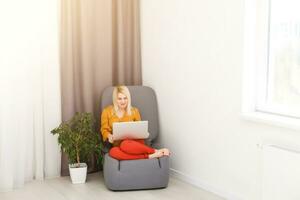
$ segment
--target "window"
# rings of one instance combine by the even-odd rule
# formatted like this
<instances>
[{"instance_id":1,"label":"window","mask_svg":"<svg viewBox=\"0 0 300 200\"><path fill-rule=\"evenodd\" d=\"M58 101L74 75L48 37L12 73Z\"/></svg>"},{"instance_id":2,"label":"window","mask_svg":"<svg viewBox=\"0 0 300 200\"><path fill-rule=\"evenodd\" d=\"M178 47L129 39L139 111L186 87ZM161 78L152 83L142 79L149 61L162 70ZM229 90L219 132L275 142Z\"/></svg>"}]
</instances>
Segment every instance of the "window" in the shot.
<instances>
[{"instance_id":1,"label":"window","mask_svg":"<svg viewBox=\"0 0 300 200\"><path fill-rule=\"evenodd\" d=\"M300 120L300 14L299 10L300 4L300 0L247 0L245 4L245 9L246 13L245 20L245 52L244 91L244 102L249 112L249 109L256 112L268 113Z\"/></svg>"}]
</instances>

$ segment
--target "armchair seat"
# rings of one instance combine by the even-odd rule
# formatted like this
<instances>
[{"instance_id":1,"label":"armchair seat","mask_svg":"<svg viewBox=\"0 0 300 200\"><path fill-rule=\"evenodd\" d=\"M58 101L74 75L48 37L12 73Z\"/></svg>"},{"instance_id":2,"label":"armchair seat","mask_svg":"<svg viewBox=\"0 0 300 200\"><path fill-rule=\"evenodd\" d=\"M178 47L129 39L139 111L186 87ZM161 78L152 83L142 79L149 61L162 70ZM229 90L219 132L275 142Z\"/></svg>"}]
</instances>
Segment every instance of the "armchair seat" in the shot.
<instances>
[{"instance_id":1,"label":"armchair seat","mask_svg":"<svg viewBox=\"0 0 300 200\"><path fill-rule=\"evenodd\" d=\"M105 185L112 190L136 190L143 189L162 188L167 187L169 178L169 158L165 156L160 158L150 159L130 160L126 160L120 161L113 158L106 154L103 168Z\"/></svg>"}]
</instances>

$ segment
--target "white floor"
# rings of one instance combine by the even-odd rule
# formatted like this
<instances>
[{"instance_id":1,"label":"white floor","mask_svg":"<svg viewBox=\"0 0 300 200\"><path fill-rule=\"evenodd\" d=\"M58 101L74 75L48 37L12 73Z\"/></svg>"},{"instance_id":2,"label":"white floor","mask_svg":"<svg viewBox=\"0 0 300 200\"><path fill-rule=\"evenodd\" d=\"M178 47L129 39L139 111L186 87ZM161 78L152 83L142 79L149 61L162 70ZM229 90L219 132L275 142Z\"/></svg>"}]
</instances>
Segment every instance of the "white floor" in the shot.
<instances>
[{"instance_id":1,"label":"white floor","mask_svg":"<svg viewBox=\"0 0 300 200\"><path fill-rule=\"evenodd\" d=\"M33 181L26 184L25 187L16 190L12 192L0 193L0 200L152 200L154 199L167 200L225 200L206 191L200 189L174 178L170 178L169 187L163 189L136 191L116 192L109 191L104 184L102 174L98 173L88 175L87 183L76 185L71 184L69 177L63 177L52 179L48 179L44 181Z\"/></svg>"}]
</instances>

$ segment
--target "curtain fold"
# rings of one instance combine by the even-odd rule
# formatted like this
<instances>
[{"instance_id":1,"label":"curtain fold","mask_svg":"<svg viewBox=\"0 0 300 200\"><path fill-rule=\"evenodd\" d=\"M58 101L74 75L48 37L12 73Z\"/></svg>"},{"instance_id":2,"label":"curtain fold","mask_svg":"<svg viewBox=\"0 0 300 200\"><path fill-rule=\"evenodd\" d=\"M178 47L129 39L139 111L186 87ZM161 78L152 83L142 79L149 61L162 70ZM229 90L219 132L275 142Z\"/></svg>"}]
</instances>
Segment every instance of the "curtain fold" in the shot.
<instances>
[{"instance_id":1,"label":"curtain fold","mask_svg":"<svg viewBox=\"0 0 300 200\"><path fill-rule=\"evenodd\" d=\"M100 101L101 92L108 86L121 84L130 85L138 85L142 83L141 76L140 34L139 19L139 0L62 0L61 19L61 79L62 101L62 117L64 121L68 120L77 112L92 112L99 123ZM69 175L66 155L62 155L62 175ZM89 172L96 171L95 159L92 160L89 164Z\"/></svg>"},{"instance_id":2,"label":"curtain fold","mask_svg":"<svg viewBox=\"0 0 300 200\"><path fill-rule=\"evenodd\" d=\"M122 83L126 85L135 84L141 84L141 66L140 43L140 24L139 7L140 9L139 1L125 0L124 1L118 0L112 0L112 52L113 83L116 84Z\"/></svg>"},{"instance_id":3,"label":"curtain fold","mask_svg":"<svg viewBox=\"0 0 300 200\"><path fill-rule=\"evenodd\" d=\"M47 177L55 177L60 175L60 159L61 155L57 140L50 132L50 131L61 122L61 104L59 70L58 11L57 9L58 1L48 0L32 0L22 1L12 0L1 3L0 12L1 35L0 40L0 92L1 96L0 113L0 191L9 191L15 188L22 187L26 181L37 179L41 180Z\"/></svg>"}]
</instances>

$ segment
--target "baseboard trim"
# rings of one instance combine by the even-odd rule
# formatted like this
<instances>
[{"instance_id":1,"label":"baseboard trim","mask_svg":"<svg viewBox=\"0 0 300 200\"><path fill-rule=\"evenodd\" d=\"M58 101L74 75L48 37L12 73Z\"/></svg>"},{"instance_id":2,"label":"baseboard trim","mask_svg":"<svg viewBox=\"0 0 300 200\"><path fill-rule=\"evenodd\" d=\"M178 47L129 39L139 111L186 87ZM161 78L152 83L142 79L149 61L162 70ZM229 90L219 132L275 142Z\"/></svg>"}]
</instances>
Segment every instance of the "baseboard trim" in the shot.
<instances>
[{"instance_id":1,"label":"baseboard trim","mask_svg":"<svg viewBox=\"0 0 300 200\"><path fill-rule=\"evenodd\" d=\"M185 174L182 172L172 168L170 168L170 175L173 177L178 179L195 186L212 193L217 195L221 197L221 198L225 198L227 200L242 200L242 198L232 194L230 194L224 191L222 191L212 186L207 184L202 181L196 179L190 176Z\"/></svg>"}]
</instances>

